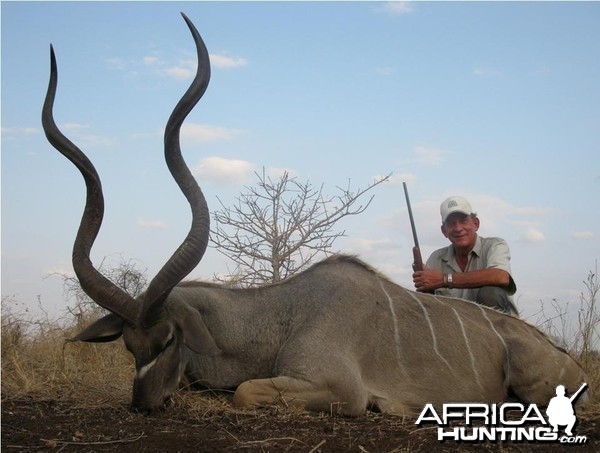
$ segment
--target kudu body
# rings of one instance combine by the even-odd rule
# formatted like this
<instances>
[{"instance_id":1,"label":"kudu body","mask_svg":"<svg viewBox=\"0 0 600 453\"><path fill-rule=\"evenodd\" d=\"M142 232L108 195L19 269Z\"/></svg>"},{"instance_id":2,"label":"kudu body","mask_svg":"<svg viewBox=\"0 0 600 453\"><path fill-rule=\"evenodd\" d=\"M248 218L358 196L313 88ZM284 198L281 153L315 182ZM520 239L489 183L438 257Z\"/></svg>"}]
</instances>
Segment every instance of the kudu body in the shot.
<instances>
[{"instance_id":1,"label":"kudu body","mask_svg":"<svg viewBox=\"0 0 600 453\"><path fill-rule=\"evenodd\" d=\"M520 319L465 301L418 293L400 287L353 256L334 256L283 282L255 289L232 289L205 283L180 281L200 262L209 237L209 214L204 197L183 160L179 145L179 127L205 91L210 75L208 53L194 25L184 16L195 40L198 53L198 73L171 116L165 132L165 154L170 171L190 203L193 218L190 234L153 280L140 300L136 301L98 273L89 260L90 249L101 225L103 212L102 189L93 165L55 126L52 111L57 82L56 66L52 52L51 78L42 117L47 139L82 171L87 187L87 201L73 251L73 265L84 290L100 305L112 312L82 331L74 340L87 341L112 341L123 335L125 344L136 360L132 408L146 410L161 408L183 379L200 386L218 389L235 388L234 404L245 407L267 404L298 405L310 410L359 415L369 408L399 414L415 414L427 403L439 405L445 402L499 402L515 397L525 402L547 403L560 383L572 392L586 379L583 370L567 353L553 345L540 331Z\"/></svg>"}]
</instances>

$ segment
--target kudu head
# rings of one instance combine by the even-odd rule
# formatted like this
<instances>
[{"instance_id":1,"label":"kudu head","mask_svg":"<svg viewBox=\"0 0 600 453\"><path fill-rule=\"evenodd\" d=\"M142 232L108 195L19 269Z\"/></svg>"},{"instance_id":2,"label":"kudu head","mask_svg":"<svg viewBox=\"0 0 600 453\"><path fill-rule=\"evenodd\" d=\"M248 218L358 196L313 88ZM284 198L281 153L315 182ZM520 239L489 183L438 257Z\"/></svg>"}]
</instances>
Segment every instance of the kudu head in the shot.
<instances>
[{"instance_id":1,"label":"kudu head","mask_svg":"<svg viewBox=\"0 0 600 453\"><path fill-rule=\"evenodd\" d=\"M148 411L162 407L170 394L177 388L187 364L188 348L199 354L215 355L219 352L199 313L183 303L166 301L172 290L200 261L206 249L209 235L209 211L203 194L181 155L179 136L183 121L203 95L210 80L210 64L207 50L198 32L190 20L182 13L196 43L198 64L194 80L173 111L167 123L164 138L165 157L169 170L191 206L192 224L187 237L154 278L143 295L135 299L98 272L90 261L90 251L101 226L104 209L102 187L96 170L84 153L59 131L53 117L53 107L57 84L57 68L54 51L51 45L51 69L49 85L42 112L42 123L48 141L78 168L84 178L87 189L86 203L73 248L73 266L82 288L99 305L111 312L75 336L72 341L108 342L123 336L127 349L134 355L136 371L133 388L132 409Z\"/></svg>"}]
</instances>

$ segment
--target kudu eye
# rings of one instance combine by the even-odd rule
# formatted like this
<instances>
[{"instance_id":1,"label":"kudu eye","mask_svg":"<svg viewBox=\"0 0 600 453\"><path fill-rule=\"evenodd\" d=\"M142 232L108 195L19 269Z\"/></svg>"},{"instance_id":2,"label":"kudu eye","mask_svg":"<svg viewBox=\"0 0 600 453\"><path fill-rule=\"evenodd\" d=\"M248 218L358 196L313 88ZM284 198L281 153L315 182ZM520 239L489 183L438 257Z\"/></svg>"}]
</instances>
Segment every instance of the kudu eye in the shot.
<instances>
[{"instance_id":1,"label":"kudu eye","mask_svg":"<svg viewBox=\"0 0 600 453\"><path fill-rule=\"evenodd\" d=\"M171 334L167 340L164 346L163 350L165 350L173 344L175 340L175 335L173 334Z\"/></svg>"}]
</instances>

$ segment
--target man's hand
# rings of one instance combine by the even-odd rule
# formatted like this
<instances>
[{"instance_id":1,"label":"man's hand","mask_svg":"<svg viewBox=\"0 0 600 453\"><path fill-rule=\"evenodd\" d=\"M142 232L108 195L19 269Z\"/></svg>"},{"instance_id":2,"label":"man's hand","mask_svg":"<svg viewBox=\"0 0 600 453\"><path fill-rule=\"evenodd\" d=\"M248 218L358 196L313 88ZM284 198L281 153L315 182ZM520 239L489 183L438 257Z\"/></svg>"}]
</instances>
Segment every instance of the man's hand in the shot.
<instances>
[{"instance_id":1,"label":"man's hand","mask_svg":"<svg viewBox=\"0 0 600 453\"><path fill-rule=\"evenodd\" d=\"M444 278L442 272L434 269L424 268L423 270L414 272L412 276L415 287L417 291L422 292L432 292L436 289L444 286Z\"/></svg>"}]
</instances>

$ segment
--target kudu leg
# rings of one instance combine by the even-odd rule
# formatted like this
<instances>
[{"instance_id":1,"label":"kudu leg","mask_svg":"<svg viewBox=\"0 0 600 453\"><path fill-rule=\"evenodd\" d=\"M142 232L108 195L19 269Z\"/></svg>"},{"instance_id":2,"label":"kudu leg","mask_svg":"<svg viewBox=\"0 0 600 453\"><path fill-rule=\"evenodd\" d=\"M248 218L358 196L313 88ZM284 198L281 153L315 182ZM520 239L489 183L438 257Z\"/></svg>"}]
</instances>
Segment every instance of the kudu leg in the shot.
<instances>
[{"instance_id":1,"label":"kudu leg","mask_svg":"<svg viewBox=\"0 0 600 453\"><path fill-rule=\"evenodd\" d=\"M234 395L234 405L245 408L270 405L278 405L288 407L299 407L313 411L321 411L334 414L356 416L364 413L367 406L367 397L356 394L345 398L330 388L303 380L285 376L245 381L237 389Z\"/></svg>"}]
</instances>

